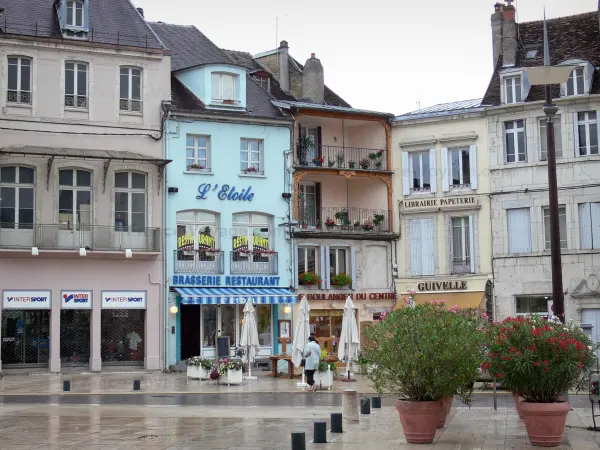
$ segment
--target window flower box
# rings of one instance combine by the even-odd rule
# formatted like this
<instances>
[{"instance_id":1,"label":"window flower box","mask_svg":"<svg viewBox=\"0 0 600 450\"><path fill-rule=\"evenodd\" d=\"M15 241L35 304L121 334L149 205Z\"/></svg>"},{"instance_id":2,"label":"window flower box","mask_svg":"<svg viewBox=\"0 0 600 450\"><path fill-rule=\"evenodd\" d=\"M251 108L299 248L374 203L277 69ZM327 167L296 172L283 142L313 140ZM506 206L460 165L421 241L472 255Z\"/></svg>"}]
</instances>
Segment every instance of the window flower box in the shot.
<instances>
[{"instance_id":1,"label":"window flower box","mask_svg":"<svg viewBox=\"0 0 600 450\"><path fill-rule=\"evenodd\" d=\"M206 170L206 167L202 165L196 164L191 164L187 166L187 170L190 171L201 171Z\"/></svg>"},{"instance_id":2,"label":"window flower box","mask_svg":"<svg viewBox=\"0 0 600 450\"><path fill-rule=\"evenodd\" d=\"M251 166L243 170L243 173L248 174L258 174L259 172L259 170L255 167Z\"/></svg>"},{"instance_id":3,"label":"window flower box","mask_svg":"<svg viewBox=\"0 0 600 450\"><path fill-rule=\"evenodd\" d=\"M324 158L322 157L314 157L312 160L312 161L316 166L320 167L322 166L324 162Z\"/></svg>"},{"instance_id":4,"label":"window flower box","mask_svg":"<svg viewBox=\"0 0 600 450\"><path fill-rule=\"evenodd\" d=\"M331 285L341 289L346 288L352 283L352 281L351 277L344 273L340 273L331 277Z\"/></svg>"},{"instance_id":5,"label":"window flower box","mask_svg":"<svg viewBox=\"0 0 600 450\"><path fill-rule=\"evenodd\" d=\"M313 272L305 272L299 275L299 285L311 288L309 287L317 287L319 286L321 282L321 278L320 277L317 273Z\"/></svg>"}]
</instances>

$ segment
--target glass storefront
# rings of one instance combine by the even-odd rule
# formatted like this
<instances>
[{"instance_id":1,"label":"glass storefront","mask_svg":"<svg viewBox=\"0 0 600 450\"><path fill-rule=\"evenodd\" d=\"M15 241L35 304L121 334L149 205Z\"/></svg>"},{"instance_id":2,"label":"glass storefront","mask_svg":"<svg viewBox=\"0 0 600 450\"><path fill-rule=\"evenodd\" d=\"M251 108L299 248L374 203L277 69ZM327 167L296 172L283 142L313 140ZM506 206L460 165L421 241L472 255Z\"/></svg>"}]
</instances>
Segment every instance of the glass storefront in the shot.
<instances>
[{"instance_id":1,"label":"glass storefront","mask_svg":"<svg viewBox=\"0 0 600 450\"><path fill-rule=\"evenodd\" d=\"M61 365L68 365L72 366L79 365L88 365L90 360L91 342L90 334L91 328L91 310L74 310L61 310L60 325L60 345Z\"/></svg>"},{"instance_id":2,"label":"glass storefront","mask_svg":"<svg viewBox=\"0 0 600 450\"><path fill-rule=\"evenodd\" d=\"M322 310L316 309L314 310L310 310L309 319L310 332L315 335L322 349L327 351L329 353L337 353L339 337L341 335L344 310L339 309L333 310ZM358 321L357 311L355 311L356 316Z\"/></svg>"},{"instance_id":3,"label":"glass storefront","mask_svg":"<svg viewBox=\"0 0 600 450\"><path fill-rule=\"evenodd\" d=\"M47 365L49 360L50 344L50 311L44 310L5 310L2 313L2 361L3 365L19 365L24 364L43 365Z\"/></svg>"},{"instance_id":4,"label":"glass storefront","mask_svg":"<svg viewBox=\"0 0 600 450\"><path fill-rule=\"evenodd\" d=\"M145 335L145 315L146 311L142 309L107 309L101 311L101 356L103 363L143 363L144 359Z\"/></svg>"}]
</instances>

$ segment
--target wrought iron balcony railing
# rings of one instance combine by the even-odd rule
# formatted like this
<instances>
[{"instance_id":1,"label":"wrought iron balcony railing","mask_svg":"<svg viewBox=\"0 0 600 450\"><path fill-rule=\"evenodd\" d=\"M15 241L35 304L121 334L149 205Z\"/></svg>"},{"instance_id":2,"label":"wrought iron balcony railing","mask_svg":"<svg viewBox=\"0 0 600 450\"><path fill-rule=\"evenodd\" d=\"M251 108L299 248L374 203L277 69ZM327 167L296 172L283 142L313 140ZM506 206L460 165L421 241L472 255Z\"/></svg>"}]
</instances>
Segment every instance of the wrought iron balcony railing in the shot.
<instances>
[{"instance_id":1,"label":"wrought iron balcony railing","mask_svg":"<svg viewBox=\"0 0 600 450\"><path fill-rule=\"evenodd\" d=\"M224 251L219 251L199 250L187 251L175 250L174 255L175 259L174 264L174 273L197 273L218 275L224 273Z\"/></svg>"},{"instance_id":2,"label":"wrought iron balcony railing","mask_svg":"<svg viewBox=\"0 0 600 450\"><path fill-rule=\"evenodd\" d=\"M253 274L276 275L278 274L278 253L271 251L259 252L261 251L232 251L230 254L230 274Z\"/></svg>"},{"instance_id":3,"label":"wrought iron balcony railing","mask_svg":"<svg viewBox=\"0 0 600 450\"><path fill-rule=\"evenodd\" d=\"M389 170L387 163L387 151L388 150L324 145L320 145L307 150L297 146L296 166L305 167L318 167L338 169L345 169L375 171L385 171Z\"/></svg>"},{"instance_id":4,"label":"wrought iron balcony railing","mask_svg":"<svg viewBox=\"0 0 600 450\"><path fill-rule=\"evenodd\" d=\"M472 272L471 265L471 260L469 256L465 258L453 258L452 263L452 274L466 274Z\"/></svg>"},{"instance_id":5,"label":"wrought iron balcony railing","mask_svg":"<svg viewBox=\"0 0 600 450\"><path fill-rule=\"evenodd\" d=\"M140 252L161 252L161 228L155 228L92 225L54 224L41 224L2 222L0 226L0 248L9 248L22 249L34 247L49 250L77 250L81 248L100 251L118 251L128 249Z\"/></svg>"},{"instance_id":6,"label":"wrought iron balcony railing","mask_svg":"<svg viewBox=\"0 0 600 450\"><path fill-rule=\"evenodd\" d=\"M324 207L319 209L315 209L311 211L300 211L299 225L303 228L319 229L332 231L339 230L343 230L353 232L391 232L392 230L390 211L381 209L369 209L350 207Z\"/></svg>"}]
</instances>

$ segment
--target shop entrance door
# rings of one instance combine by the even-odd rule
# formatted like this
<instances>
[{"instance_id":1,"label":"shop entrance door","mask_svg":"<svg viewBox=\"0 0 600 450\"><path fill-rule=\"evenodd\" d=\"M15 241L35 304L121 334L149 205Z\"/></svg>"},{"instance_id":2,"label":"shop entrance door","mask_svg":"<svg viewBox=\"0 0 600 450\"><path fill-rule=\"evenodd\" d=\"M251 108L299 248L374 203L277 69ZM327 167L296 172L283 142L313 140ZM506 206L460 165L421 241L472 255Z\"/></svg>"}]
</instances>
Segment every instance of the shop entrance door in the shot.
<instances>
[{"instance_id":1,"label":"shop entrance door","mask_svg":"<svg viewBox=\"0 0 600 450\"><path fill-rule=\"evenodd\" d=\"M5 366L16 365L47 366L49 361L50 339L50 311L44 310L4 310L2 314L2 361Z\"/></svg>"},{"instance_id":2,"label":"shop entrance door","mask_svg":"<svg viewBox=\"0 0 600 450\"><path fill-rule=\"evenodd\" d=\"M201 305L189 305L181 304L181 320L180 324L181 336L180 338L181 342L181 359L184 360L194 356L200 356L200 327L201 315L200 313Z\"/></svg>"},{"instance_id":3,"label":"shop entrance door","mask_svg":"<svg viewBox=\"0 0 600 450\"><path fill-rule=\"evenodd\" d=\"M204 305L201 307L202 325L201 331L202 341L202 356L215 359L216 355L215 345L217 336L228 336L231 349L230 353L233 357L233 349L237 346L239 332L240 314L241 309L239 305Z\"/></svg>"}]
</instances>

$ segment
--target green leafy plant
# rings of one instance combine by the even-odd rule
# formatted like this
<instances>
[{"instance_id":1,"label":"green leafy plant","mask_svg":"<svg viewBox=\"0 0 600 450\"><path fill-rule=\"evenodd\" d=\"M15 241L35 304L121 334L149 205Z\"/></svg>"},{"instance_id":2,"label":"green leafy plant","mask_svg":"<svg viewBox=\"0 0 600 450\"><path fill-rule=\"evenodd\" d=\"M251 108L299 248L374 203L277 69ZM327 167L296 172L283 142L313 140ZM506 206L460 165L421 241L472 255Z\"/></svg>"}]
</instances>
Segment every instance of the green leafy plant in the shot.
<instances>
[{"instance_id":1,"label":"green leafy plant","mask_svg":"<svg viewBox=\"0 0 600 450\"><path fill-rule=\"evenodd\" d=\"M299 280L301 285L307 285L309 286L314 285L318 285L321 281L321 279L319 275L313 272L304 272L299 275Z\"/></svg>"},{"instance_id":2,"label":"green leafy plant","mask_svg":"<svg viewBox=\"0 0 600 450\"><path fill-rule=\"evenodd\" d=\"M336 367L335 363L329 363L325 361L321 360L318 365L318 366L317 370L320 372L325 372L329 369L328 368L332 371L336 371Z\"/></svg>"},{"instance_id":3,"label":"green leafy plant","mask_svg":"<svg viewBox=\"0 0 600 450\"><path fill-rule=\"evenodd\" d=\"M345 156L343 152L339 152L336 156L336 159L337 165L339 168L344 167L345 161Z\"/></svg>"},{"instance_id":4,"label":"green leafy plant","mask_svg":"<svg viewBox=\"0 0 600 450\"><path fill-rule=\"evenodd\" d=\"M378 226L382 224L384 222L385 218L386 217L382 214L374 214L373 219L373 224L374 226Z\"/></svg>"},{"instance_id":5,"label":"green leafy plant","mask_svg":"<svg viewBox=\"0 0 600 450\"><path fill-rule=\"evenodd\" d=\"M586 379L584 375L592 368L595 362L594 353L598 346L594 346L589 336L577 326L552 322L538 316L507 318L502 322L489 325L485 330L487 341L487 359L482 368L501 381L504 388L519 394L528 402L545 403L555 403L563 393L573 389L580 391L586 387Z\"/></svg>"},{"instance_id":6,"label":"green leafy plant","mask_svg":"<svg viewBox=\"0 0 600 450\"><path fill-rule=\"evenodd\" d=\"M369 168L370 164L370 160L367 158L363 158L359 163L360 167L365 170Z\"/></svg>"},{"instance_id":7,"label":"green leafy plant","mask_svg":"<svg viewBox=\"0 0 600 450\"><path fill-rule=\"evenodd\" d=\"M365 349L365 357L373 363L367 376L378 393L388 392L397 394L401 400L414 401L437 401L443 398L457 395L465 404L470 404L472 391L471 383L476 380L480 359L480 346L483 336L474 323L461 315L448 311L441 301L412 307L405 307L387 314L384 319L365 330L368 344Z\"/></svg>"},{"instance_id":8,"label":"green leafy plant","mask_svg":"<svg viewBox=\"0 0 600 450\"><path fill-rule=\"evenodd\" d=\"M216 369L219 375L220 376L224 375L227 371L232 370L242 370L243 366L242 360L238 358L224 358L217 363Z\"/></svg>"},{"instance_id":9,"label":"green leafy plant","mask_svg":"<svg viewBox=\"0 0 600 450\"><path fill-rule=\"evenodd\" d=\"M352 281L351 277L349 276L345 273L341 273L331 277L331 284L332 284L336 286L343 286L350 285Z\"/></svg>"},{"instance_id":10,"label":"green leafy plant","mask_svg":"<svg viewBox=\"0 0 600 450\"><path fill-rule=\"evenodd\" d=\"M380 156L379 157L378 153L370 153L368 156L369 159L374 160L378 159Z\"/></svg>"},{"instance_id":11,"label":"green leafy plant","mask_svg":"<svg viewBox=\"0 0 600 450\"><path fill-rule=\"evenodd\" d=\"M212 366L212 363L210 359L204 358L200 356L195 356L190 358L185 361L187 366L200 367L201 367L206 370L211 370Z\"/></svg>"},{"instance_id":12,"label":"green leafy plant","mask_svg":"<svg viewBox=\"0 0 600 450\"><path fill-rule=\"evenodd\" d=\"M351 159L348 163L349 168L355 168L356 166L356 161L352 160Z\"/></svg>"}]
</instances>

